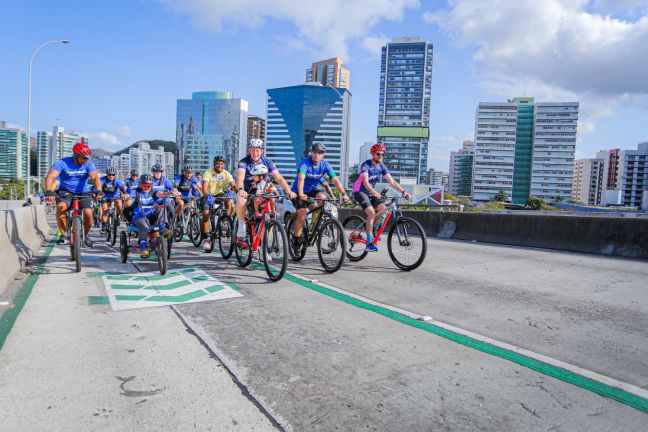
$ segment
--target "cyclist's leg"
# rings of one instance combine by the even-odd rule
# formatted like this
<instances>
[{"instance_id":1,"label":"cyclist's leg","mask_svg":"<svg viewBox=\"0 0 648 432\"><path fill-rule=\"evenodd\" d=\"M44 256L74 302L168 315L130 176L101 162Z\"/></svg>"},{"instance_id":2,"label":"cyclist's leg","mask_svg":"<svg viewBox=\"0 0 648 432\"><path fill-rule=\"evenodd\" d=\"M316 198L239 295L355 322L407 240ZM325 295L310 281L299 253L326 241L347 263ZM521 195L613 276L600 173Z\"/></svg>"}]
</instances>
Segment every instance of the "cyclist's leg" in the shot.
<instances>
[{"instance_id":1,"label":"cyclist's leg","mask_svg":"<svg viewBox=\"0 0 648 432\"><path fill-rule=\"evenodd\" d=\"M296 217L293 227L293 232L296 238L300 236L305 222L307 217L308 210L306 202L302 200L298 197L292 200L294 206L296 210L295 219Z\"/></svg>"},{"instance_id":2,"label":"cyclist's leg","mask_svg":"<svg viewBox=\"0 0 648 432\"><path fill-rule=\"evenodd\" d=\"M118 199L115 203L116 215L117 217L121 216L123 209L123 201L120 199Z\"/></svg>"},{"instance_id":3,"label":"cyclist's leg","mask_svg":"<svg viewBox=\"0 0 648 432\"><path fill-rule=\"evenodd\" d=\"M141 247L142 242L146 243L149 227L149 223L148 219L145 215L139 214L138 216L133 218L133 225L138 228L138 241Z\"/></svg>"},{"instance_id":4,"label":"cyclist's leg","mask_svg":"<svg viewBox=\"0 0 648 432\"><path fill-rule=\"evenodd\" d=\"M236 202L236 214L239 225L237 236L241 237L245 235L244 223L247 207L248 198L243 198L237 195Z\"/></svg>"},{"instance_id":5,"label":"cyclist's leg","mask_svg":"<svg viewBox=\"0 0 648 432\"><path fill-rule=\"evenodd\" d=\"M224 204L227 210L228 215L231 216L234 214L234 205L232 199L227 198L224 200Z\"/></svg>"},{"instance_id":6,"label":"cyclist's leg","mask_svg":"<svg viewBox=\"0 0 648 432\"><path fill-rule=\"evenodd\" d=\"M354 198L358 204L362 207L367 217L366 220L365 227L368 235L372 235L373 226L373 222L375 215L375 210L372 205L371 201L369 197L366 193L357 191L359 192L354 192Z\"/></svg>"},{"instance_id":7,"label":"cyclist's leg","mask_svg":"<svg viewBox=\"0 0 648 432\"><path fill-rule=\"evenodd\" d=\"M202 233L206 235L209 231L210 227L210 211L212 206L214 202L214 198L211 194L207 194L201 198L202 214Z\"/></svg>"},{"instance_id":8,"label":"cyclist's leg","mask_svg":"<svg viewBox=\"0 0 648 432\"><path fill-rule=\"evenodd\" d=\"M185 205L185 204L184 200L180 197L176 197L175 200L176 213L176 217L179 217Z\"/></svg>"},{"instance_id":9,"label":"cyclist's leg","mask_svg":"<svg viewBox=\"0 0 648 432\"><path fill-rule=\"evenodd\" d=\"M107 222L107 218L108 210L110 206L110 202L108 199L104 199L101 203L101 215L100 219L102 224L104 224Z\"/></svg>"},{"instance_id":10,"label":"cyclist's leg","mask_svg":"<svg viewBox=\"0 0 648 432\"><path fill-rule=\"evenodd\" d=\"M66 233L67 223L67 214L68 204L62 200L56 203L56 218L59 231L64 234Z\"/></svg>"}]
</instances>

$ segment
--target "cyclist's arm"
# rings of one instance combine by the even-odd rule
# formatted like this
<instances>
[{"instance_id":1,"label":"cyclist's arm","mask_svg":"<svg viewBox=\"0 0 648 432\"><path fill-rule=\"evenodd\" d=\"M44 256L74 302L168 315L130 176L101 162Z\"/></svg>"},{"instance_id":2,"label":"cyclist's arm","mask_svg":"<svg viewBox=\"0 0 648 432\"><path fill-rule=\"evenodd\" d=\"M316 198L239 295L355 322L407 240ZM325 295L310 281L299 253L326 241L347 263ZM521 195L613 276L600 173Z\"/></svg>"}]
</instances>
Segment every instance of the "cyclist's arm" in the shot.
<instances>
[{"instance_id":1,"label":"cyclist's arm","mask_svg":"<svg viewBox=\"0 0 648 432\"><path fill-rule=\"evenodd\" d=\"M243 189L246 172L246 169L244 168L239 167L237 170L236 179L236 190Z\"/></svg>"},{"instance_id":2,"label":"cyclist's arm","mask_svg":"<svg viewBox=\"0 0 648 432\"><path fill-rule=\"evenodd\" d=\"M304 190L303 192L305 180L305 175L301 170L298 174L297 183L297 188L298 194L300 197L304 195Z\"/></svg>"},{"instance_id":3,"label":"cyclist's arm","mask_svg":"<svg viewBox=\"0 0 648 432\"><path fill-rule=\"evenodd\" d=\"M402 194L405 194L405 190L399 184L390 174L387 174L387 175L383 177L388 181L388 183Z\"/></svg>"},{"instance_id":4,"label":"cyclist's arm","mask_svg":"<svg viewBox=\"0 0 648 432\"><path fill-rule=\"evenodd\" d=\"M340 178L336 176L331 179L332 182L341 194L346 195L346 192L344 187L339 179Z\"/></svg>"},{"instance_id":5,"label":"cyclist's arm","mask_svg":"<svg viewBox=\"0 0 648 432\"><path fill-rule=\"evenodd\" d=\"M56 189L56 178L59 176L60 172L52 168L53 169L50 169L48 173L45 181L46 187L46 191L55 191Z\"/></svg>"},{"instance_id":6,"label":"cyclist's arm","mask_svg":"<svg viewBox=\"0 0 648 432\"><path fill-rule=\"evenodd\" d=\"M102 187L101 183L100 178L97 171L91 171L90 173L89 171L89 176L93 183L97 192L101 191Z\"/></svg>"}]
</instances>

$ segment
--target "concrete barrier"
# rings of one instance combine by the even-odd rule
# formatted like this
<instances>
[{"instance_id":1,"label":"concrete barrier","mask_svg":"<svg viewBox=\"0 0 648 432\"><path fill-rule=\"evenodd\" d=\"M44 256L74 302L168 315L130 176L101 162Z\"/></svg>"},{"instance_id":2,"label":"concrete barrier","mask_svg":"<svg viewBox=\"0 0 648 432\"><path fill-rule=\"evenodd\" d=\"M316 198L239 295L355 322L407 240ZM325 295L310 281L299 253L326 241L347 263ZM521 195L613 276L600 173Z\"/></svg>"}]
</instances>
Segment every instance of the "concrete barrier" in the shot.
<instances>
[{"instance_id":1,"label":"concrete barrier","mask_svg":"<svg viewBox=\"0 0 648 432\"><path fill-rule=\"evenodd\" d=\"M532 247L544 248L648 259L648 219L638 218L567 216L543 214L487 213L412 211L404 211L403 214L420 222L428 236ZM339 216L341 221L351 214L365 215L360 209L340 209Z\"/></svg>"},{"instance_id":2,"label":"concrete barrier","mask_svg":"<svg viewBox=\"0 0 648 432\"><path fill-rule=\"evenodd\" d=\"M21 207L9 210L0 210L0 293L2 293L20 270L24 269L27 263L33 259L34 255L42 246L43 242L48 241L50 237L49 226L46 220L45 208L39 205L35 206Z\"/></svg>"}]
</instances>

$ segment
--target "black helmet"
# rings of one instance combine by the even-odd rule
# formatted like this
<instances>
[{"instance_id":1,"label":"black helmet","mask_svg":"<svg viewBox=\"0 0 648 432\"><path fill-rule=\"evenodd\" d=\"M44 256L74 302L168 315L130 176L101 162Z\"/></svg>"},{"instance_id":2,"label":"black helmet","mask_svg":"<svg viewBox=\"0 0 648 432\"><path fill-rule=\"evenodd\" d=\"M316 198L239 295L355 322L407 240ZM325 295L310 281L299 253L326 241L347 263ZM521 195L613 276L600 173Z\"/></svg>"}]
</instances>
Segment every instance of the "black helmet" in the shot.
<instances>
[{"instance_id":1,"label":"black helmet","mask_svg":"<svg viewBox=\"0 0 648 432\"><path fill-rule=\"evenodd\" d=\"M131 177L134 176L139 176L138 170L134 169L130 171L130 175Z\"/></svg>"},{"instance_id":2,"label":"black helmet","mask_svg":"<svg viewBox=\"0 0 648 432\"><path fill-rule=\"evenodd\" d=\"M106 175L116 175L116 168L111 166L106 169Z\"/></svg>"},{"instance_id":3,"label":"black helmet","mask_svg":"<svg viewBox=\"0 0 648 432\"><path fill-rule=\"evenodd\" d=\"M325 152L326 151L326 147L323 143L317 142L318 143L313 143L311 147L311 151Z\"/></svg>"},{"instance_id":4,"label":"black helmet","mask_svg":"<svg viewBox=\"0 0 648 432\"><path fill-rule=\"evenodd\" d=\"M149 174L145 173L141 175L139 181L140 185L144 184L148 184L152 185L153 181L153 177Z\"/></svg>"},{"instance_id":5,"label":"black helmet","mask_svg":"<svg viewBox=\"0 0 648 432\"><path fill-rule=\"evenodd\" d=\"M152 172L159 171L163 172L164 170L163 166L161 164L157 164L157 163L153 165L151 169Z\"/></svg>"},{"instance_id":6,"label":"black helmet","mask_svg":"<svg viewBox=\"0 0 648 432\"><path fill-rule=\"evenodd\" d=\"M185 164L183 168L183 173L188 173L193 172L193 165L189 164Z\"/></svg>"},{"instance_id":7,"label":"black helmet","mask_svg":"<svg viewBox=\"0 0 648 432\"><path fill-rule=\"evenodd\" d=\"M213 161L214 165L216 162L225 162L225 159L220 155L218 155L214 157Z\"/></svg>"}]
</instances>

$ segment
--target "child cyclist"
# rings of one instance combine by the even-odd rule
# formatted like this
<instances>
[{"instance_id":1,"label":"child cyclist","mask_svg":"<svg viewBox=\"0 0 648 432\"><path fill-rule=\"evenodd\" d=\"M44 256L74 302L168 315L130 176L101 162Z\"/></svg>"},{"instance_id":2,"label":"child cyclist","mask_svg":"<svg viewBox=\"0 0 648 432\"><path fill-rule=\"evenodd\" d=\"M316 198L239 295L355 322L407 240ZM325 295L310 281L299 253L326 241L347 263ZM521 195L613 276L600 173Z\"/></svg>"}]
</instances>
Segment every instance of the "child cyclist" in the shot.
<instances>
[{"instance_id":1,"label":"child cyclist","mask_svg":"<svg viewBox=\"0 0 648 432\"><path fill-rule=\"evenodd\" d=\"M138 239L141 252L140 258L148 258L150 254L147 245L147 238L150 226L155 224L159 224L159 230L161 233L165 231L166 213L165 208L158 205L156 201L160 198L161 193L152 191L153 185L153 177L149 174L141 174L139 182L139 187L132 205L133 209L133 223L138 229Z\"/></svg>"},{"instance_id":2,"label":"child cyclist","mask_svg":"<svg viewBox=\"0 0 648 432\"><path fill-rule=\"evenodd\" d=\"M268 180L268 168L262 164L255 164L250 169L250 173L252 176L252 182L250 185L250 194L269 194L278 196L277 190L274 184ZM255 217L261 217L260 208L261 198L257 198L253 202ZM271 203L271 211L275 211L275 204L273 200Z\"/></svg>"}]
</instances>

